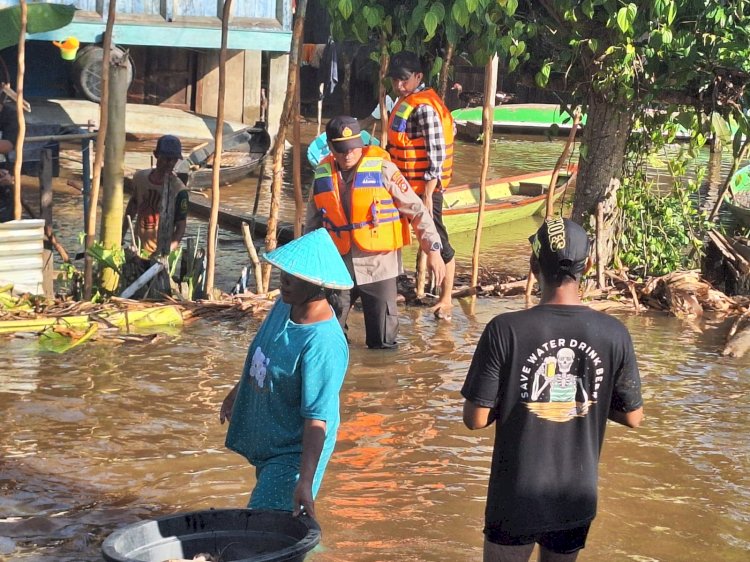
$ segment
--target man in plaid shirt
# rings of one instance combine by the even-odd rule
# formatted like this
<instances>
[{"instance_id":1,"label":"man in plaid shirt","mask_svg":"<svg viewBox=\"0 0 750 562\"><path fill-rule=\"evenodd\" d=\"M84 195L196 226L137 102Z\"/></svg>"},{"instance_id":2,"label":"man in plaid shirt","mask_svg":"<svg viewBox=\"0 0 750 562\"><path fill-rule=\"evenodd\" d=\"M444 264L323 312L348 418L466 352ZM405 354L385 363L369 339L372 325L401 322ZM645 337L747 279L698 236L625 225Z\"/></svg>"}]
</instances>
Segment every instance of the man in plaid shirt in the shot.
<instances>
[{"instance_id":1,"label":"man in plaid shirt","mask_svg":"<svg viewBox=\"0 0 750 562\"><path fill-rule=\"evenodd\" d=\"M443 248L441 254L446 266L446 274L442 284L440 298L432 310L438 318L450 319L452 304L451 296L455 271L455 252L449 242L448 235L442 220L443 190L449 184L452 174L453 148L455 125L448 109L436 93L422 82L424 76L420 59L414 52L402 51L391 58L388 74L391 79L393 90L399 97L389 118L388 131L388 149L393 161L397 165L414 189L423 199L434 220Z\"/></svg>"}]
</instances>

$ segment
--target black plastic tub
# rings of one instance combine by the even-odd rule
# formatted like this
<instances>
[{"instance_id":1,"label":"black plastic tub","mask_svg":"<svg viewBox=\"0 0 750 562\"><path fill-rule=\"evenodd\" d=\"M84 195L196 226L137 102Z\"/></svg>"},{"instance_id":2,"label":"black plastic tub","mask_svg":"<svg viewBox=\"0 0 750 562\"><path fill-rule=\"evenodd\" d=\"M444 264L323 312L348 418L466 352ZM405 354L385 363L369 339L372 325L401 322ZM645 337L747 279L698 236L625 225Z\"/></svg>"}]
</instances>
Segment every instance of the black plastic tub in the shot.
<instances>
[{"instance_id":1,"label":"black plastic tub","mask_svg":"<svg viewBox=\"0 0 750 562\"><path fill-rule=\"evenodd\" d=\"M109 562L162 562L172 559L191 559L200 554L207 554L222 562L294 562L304 560L306 554L318 544L321 532L316 522L308 516L293 517L290 512L263 510L233 509L212 509L212 510L178 514L137 523L114 532L103 542L102 551L104 559Z\"/></svg>"}]
</instances>

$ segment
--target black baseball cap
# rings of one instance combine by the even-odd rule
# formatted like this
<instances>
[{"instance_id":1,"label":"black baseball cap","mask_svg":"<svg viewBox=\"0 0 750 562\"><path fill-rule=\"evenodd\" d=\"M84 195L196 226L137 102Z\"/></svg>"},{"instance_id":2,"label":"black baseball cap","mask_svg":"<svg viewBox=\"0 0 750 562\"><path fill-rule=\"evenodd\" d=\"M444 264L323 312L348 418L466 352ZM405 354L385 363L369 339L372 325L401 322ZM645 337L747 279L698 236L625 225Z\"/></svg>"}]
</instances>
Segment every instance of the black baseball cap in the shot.
<instances>
[{"instance_id":1,"label":"black baseball cap","mask_svg":"<svg viewBox=\"0 0 750 562\"><path fill-rule=\"evenodd\" d=\"M164 135L158 139L154 152L157 157L162 156L168 158L182 159L182 149L180 139L173 135Z\"/></svg>"},{"instance_id":2,"label":"black baseball cap","mask_svg":"<svg viewBox=\"0 0 750 562\"><path fill-rule=\"evenodd\" d=\"M404 80L408 78L412 73L423 72L421 62L419 58L415 53L408 51L402 51L391 56L388 72L388 77Z\"/></svg>"},{"instance_id":3,"label":"black baseball cap","mask_svg":"<svg viewBox=\"0 0 750 562\"><path fill-rule=\"evenodd\" d=\"M325 130L327 139L336 153L343 153L353 149L365 147L362 140L360 127L357 119L349 116L338 116L331 119L326 126Z\"/></svg>"},{"instance_id":4,"label":"black baseball cap","mask_svg":"<svg viewBox=\"0 0 750 562\"><path fill-rule=\"evenodd\" d=\"M533 252L536 257L545 276L560 279L567 275L577 280L585 269L590 247L590 240L585 230L572 220L560 217L553 217L546 220L534 235L529 238Z\"/></svg>"}]
</instances>

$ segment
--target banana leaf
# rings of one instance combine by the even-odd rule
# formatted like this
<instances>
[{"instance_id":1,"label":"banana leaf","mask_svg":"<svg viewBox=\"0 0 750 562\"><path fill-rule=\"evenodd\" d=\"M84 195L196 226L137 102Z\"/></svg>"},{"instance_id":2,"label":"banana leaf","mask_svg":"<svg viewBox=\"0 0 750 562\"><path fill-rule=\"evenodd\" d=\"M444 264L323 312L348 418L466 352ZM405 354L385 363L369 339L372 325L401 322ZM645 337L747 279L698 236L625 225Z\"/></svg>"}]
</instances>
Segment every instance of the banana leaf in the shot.
<instances>
[{"instance_id":1,"label":"banana leaf","mask_svg":"<svg viewBox=\"0 0 750 562\"><path fill-rule=\"evenodd\" d=\"M63 328L59 327L46 330L40 335L39 345L42 350L58 353L63 353L85 342L95 335L99 326L95 323L91 323L84 332L67 328Z\"/></svg>"},{"instance_id":2,"label":"banana leaf","mask_svg":"<svg viewBox=\"0 0 750 562\"><path fill-rule=\"evenodd\" d=\"M40 3L28 3L27 8L27 33L32 34L55 30L66 26L72 21L76 8L72 5L67 5ZM20 6L16 6L0 9L0 50L17 44L19 39L21 14Z\"/></svg>"}]
</instances>

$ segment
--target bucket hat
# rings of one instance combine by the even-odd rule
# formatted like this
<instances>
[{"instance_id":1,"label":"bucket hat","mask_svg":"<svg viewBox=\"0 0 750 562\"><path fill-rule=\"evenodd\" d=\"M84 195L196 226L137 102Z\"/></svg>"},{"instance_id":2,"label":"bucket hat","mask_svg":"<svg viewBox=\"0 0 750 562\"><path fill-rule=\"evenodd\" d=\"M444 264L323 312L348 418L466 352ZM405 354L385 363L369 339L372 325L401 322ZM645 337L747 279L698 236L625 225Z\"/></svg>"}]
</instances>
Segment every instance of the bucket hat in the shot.
<instances>
[{"instance_id":1,"label":"bucket hat","mask_svg":"<svg viewBox=\"0 0 750 562\"><path fill-rule=\"evenodd\" d=\"M319 228L276 249L262 256L263 259L287 273L316 285L332 289L351 289L354 284L345 264L327 231L323 228Z\"/></svg>"},{"instance_id":2,"label":"bucket hat","mask_svg":"<svg viewBox=\"0 0 750 562\"><path fill-rule=\"evenodd\" d=\"M586 232L583 228L572 220L559 217L555 217L546 220L534 235L529 238L532 246L532 250L538 261L541 269L546 275L559 277L568 276L577 278L584 272L589 253L590 241Z\"/></svg>"}]
</instances>

